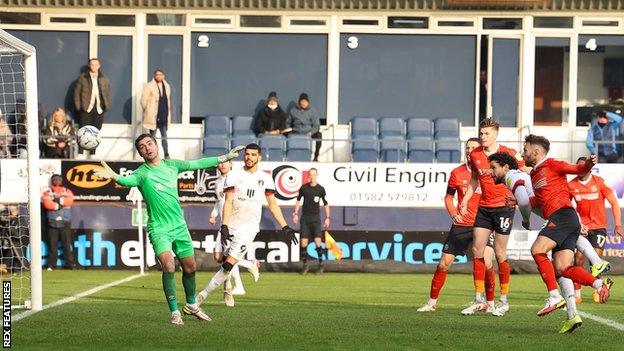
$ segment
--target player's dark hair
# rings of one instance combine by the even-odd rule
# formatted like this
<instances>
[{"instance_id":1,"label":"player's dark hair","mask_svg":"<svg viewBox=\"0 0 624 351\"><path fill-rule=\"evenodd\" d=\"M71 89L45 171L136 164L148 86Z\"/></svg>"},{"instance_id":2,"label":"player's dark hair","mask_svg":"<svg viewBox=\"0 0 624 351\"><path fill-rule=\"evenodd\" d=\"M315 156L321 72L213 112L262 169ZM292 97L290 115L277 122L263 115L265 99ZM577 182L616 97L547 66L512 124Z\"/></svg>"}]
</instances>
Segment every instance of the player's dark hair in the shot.
<instances>
[{"instance_id":1,"label":"player's dark hair","mask_svg":"<svg viewBox=\"0 0 624 351\"><path fill-rule=\"evenodd\" d=\"M248 150L257 150L260 155L261 153L261 149L259 145L255 143L250 143L245 147L245 151Z\"/></svg>"},{"instance_id":2,"label":"player's dark hair","mask_svg":"<svg viewBox=\"0 0 624 351\"><path fill-rule=\"evenodd\" d=\"M144 133L140 135L135 139L135 143L134 144L136 149L138 150L138 148L139 142L146 138L150 138L155 142L153 143L157 143L156 139L150 134L148 133Z\"/></svg>"},{"instance_id":3,"label":"player's dark hair","mask_svg":"<svg viewBox=\"0 0 624 351\"><path fill-rule=\"evenodd\" d=\"M318 174L318 169L314 167L313 167L309 169L309 171L313 171L313 170L317 172Z\"/></svg>"},{"instance_id":4,"label":"player's dark hair","mask_svg":"<svg viewBox=\"0 0 624 351\"><path fill-rule=\"evenodd\" d=\"M163 74L165 74L164 70L160 68L158 68L154 70L153 74L159 73L159 72Z\"/></svg>"},{"instance_id":5,"label":"player's dark hair","mask_svg":"<svg viewBox=\"0 0 624 351\"><path fill-rule=\"evenodd\" d=\"M582 156L578 158L576 162L577 163L579 163L581 161L587 161L587 157L583 156Z\"/></svg>"},{"instance_id":6,"label":"player's dark hair","mask_svg":"<svg viewBox=\"0 0 624 351\"><path fill-rule=\"evenodd\" d=\"M481 144L481 142L480 138L476 137L472 137L470 138L466 141L466 145L469 142L478 142L476 143Z\"/></svg>"},{"instance_id":7,"label":"player's dark hair","mask_svg":"<svg viewBox=\"0 0 624 351\"><path fill-rule=\"evenodd\" d=\"M550 143L548 139L542 136L538 136L533 134L530 134L525 137L525 143L533 145L536 145L541 146L548 154L550 147Z\"/></svg>"},{"instance_id":8,"label":"player's dark hair","mask_svg":"<svg viewBox=\"0 0 624 351\"><path fill-rule=\"evenodd\" d=\"M516 159L512 156L509 154L505 152L498 152L493 154L488 157L488 161L492 162L493 161L497 162L501 167L505 166L506 165L511 169L518 169L518 165Z\"/></svg>"},{"instance_id":9,"label":"player's dark hair","mask_svg":"<svg viewBox=\"0 0 624 351\"><path fill-rule=\"evenodd\" d=\"M500 127L500 125L497 121L490 117L491 118L486 118L481 122L479 126L479 130L483 129L484 128L492 128L498 131Z\"/></svg>"}]
</instances>

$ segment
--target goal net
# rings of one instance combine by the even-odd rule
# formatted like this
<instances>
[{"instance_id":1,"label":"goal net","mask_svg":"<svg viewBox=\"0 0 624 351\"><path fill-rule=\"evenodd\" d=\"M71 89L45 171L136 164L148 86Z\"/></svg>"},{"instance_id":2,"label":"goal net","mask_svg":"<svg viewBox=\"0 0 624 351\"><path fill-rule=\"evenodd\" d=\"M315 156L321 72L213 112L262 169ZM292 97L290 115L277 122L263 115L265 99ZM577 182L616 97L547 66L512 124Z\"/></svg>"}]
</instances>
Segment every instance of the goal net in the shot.
<instances>
[{"instance_id":1,"label":"goal net","mask_svg":"<svg viewBox=\"0 0 624 351\"><path fill-rule=\"evenodd\" d=\"M38 182L39 174L39 144L35 48L0 29L0 274L5 294L9 280L10 285L12 307L31 308L35 310L42 309L40 189Z\"/></svg>"}]
</instances>

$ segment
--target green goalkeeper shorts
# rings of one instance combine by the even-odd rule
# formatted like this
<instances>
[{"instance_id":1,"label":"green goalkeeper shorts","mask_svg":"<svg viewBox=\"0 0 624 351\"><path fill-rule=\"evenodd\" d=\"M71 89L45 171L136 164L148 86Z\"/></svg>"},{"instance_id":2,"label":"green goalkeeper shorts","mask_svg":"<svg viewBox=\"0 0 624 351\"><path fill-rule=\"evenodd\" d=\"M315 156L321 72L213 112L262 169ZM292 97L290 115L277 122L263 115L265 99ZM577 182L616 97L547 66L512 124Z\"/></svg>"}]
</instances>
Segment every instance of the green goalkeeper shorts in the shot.
<instances>
[{"instance_id":1,"label":"green goalkeeper shorts","mask_svg":"<svg viewBox=\"0 0 624 351\"><path fill-rule=\"evenodd\" d=\"M169 232L158 232L149 234L149 238L157 257L158 256L165 252L172 252L180 259L193 256L194 254L194 247L188 229L186 226Z\"/></svg>"}]
</instances>

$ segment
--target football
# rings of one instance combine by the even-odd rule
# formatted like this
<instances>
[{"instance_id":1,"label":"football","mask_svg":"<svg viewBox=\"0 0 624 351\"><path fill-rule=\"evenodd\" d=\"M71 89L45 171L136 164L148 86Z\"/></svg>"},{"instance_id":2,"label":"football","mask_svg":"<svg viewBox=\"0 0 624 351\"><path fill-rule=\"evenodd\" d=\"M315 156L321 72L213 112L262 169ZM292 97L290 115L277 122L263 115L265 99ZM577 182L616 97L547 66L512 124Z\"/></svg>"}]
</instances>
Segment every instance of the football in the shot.
<instances>
[{"instance_id":1,"label":"football","mask_svg":"<svg viewBox=\"0 0 624 351\"><path fill-rule=\"evenodd\" d=\"M77 135L78 143L83 149L90 150L97 148L101 141L100 135L99 134L99 130L95 127L90 125L86 125L78 130Z\"/></svg>"}]
</instances>

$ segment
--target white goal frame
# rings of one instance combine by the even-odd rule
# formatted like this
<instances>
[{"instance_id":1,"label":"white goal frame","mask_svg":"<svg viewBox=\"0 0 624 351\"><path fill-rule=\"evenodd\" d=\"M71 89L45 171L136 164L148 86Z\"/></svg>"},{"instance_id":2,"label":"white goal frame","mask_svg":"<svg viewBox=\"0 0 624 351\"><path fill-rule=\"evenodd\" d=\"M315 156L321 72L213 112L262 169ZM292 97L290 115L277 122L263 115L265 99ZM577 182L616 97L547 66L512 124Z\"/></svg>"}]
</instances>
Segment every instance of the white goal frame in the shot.
<instances>
[{"instance_id":1,"label":"white goal frame","mask_svg":"<svg viewBox=\"0 0 624 351\"><path fill-rule=\"evenodd\" d=\"M42 310L42 271L41 248L41 227L39 174L39 141L37 83L36 49L31 45L9 34L3 30L0 30L0 52L7 53L19 53L24 55L25 95L27 123L27 152L29 227L30 257L29 267L31 276L30 283L30 308L34 311Z\"/></svg>"}]
</instances>

